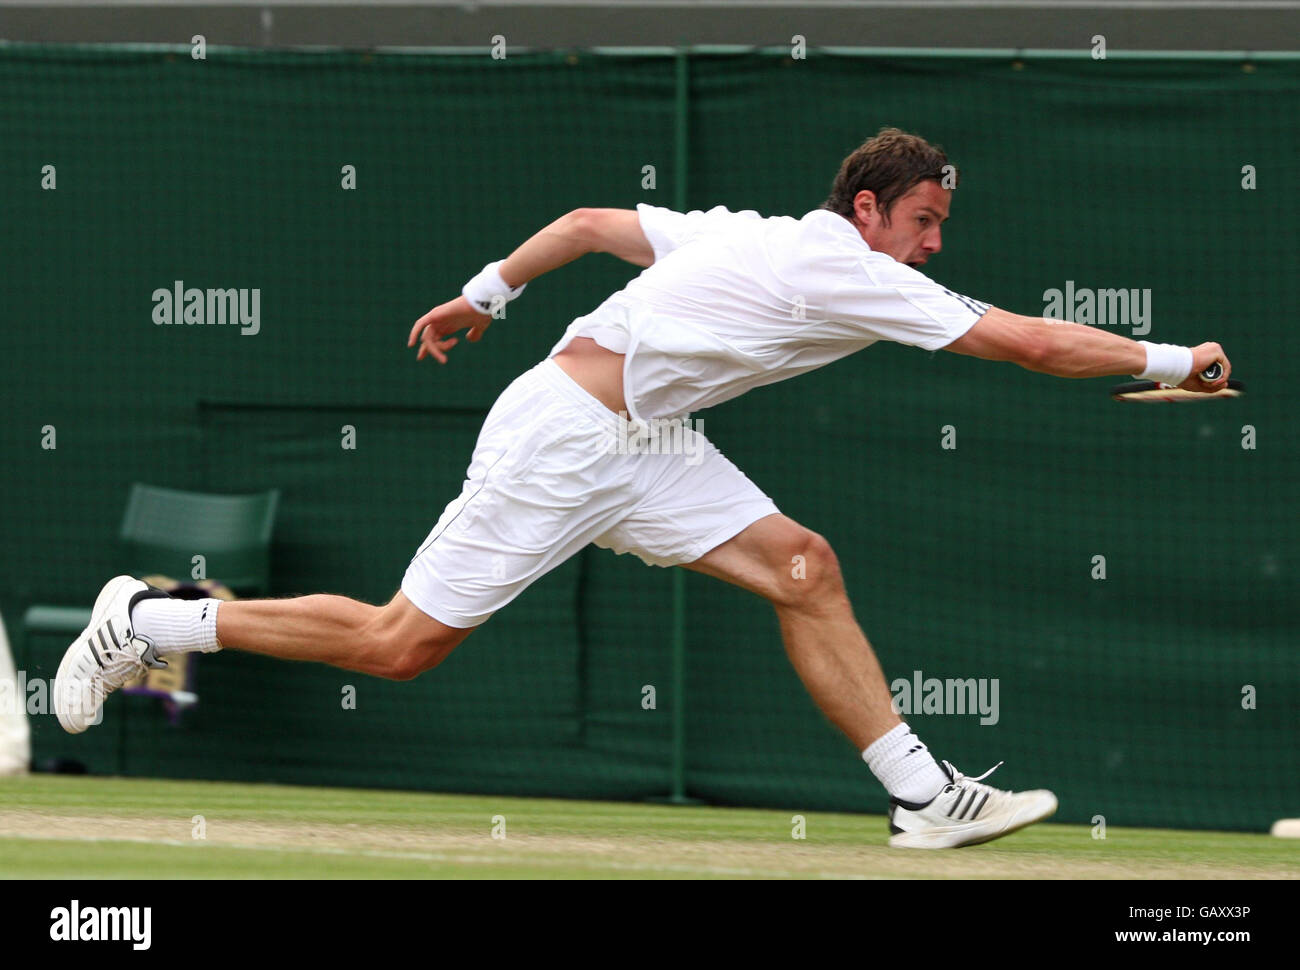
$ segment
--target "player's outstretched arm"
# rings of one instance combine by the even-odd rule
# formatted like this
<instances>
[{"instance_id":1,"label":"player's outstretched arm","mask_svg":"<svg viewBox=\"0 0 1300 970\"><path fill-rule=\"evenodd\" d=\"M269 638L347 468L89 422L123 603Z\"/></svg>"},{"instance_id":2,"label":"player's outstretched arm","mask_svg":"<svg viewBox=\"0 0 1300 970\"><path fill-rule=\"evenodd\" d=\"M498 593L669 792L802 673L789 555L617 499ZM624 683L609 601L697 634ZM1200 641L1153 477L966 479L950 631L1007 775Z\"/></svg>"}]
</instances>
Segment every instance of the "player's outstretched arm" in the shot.
<instances>
[{"instance_id":1,"label":"player's outstretched arm","mask_svg":"<svg viewBox=\"0 0 1300 970\"><path fill-rule=\"evenodd\" d=\"M641 228L639 217L635 210L584 208L571 211L533 235L496 267L499 279L515 291L535 278L591 252L605 252L644 268L654 263L654 251ZM491 323L491 315L477 310L464 295L430 310L414 323L408 339L408 347L419 345L418 359L428 356L446 364L446 352L459 341L453 334L468 328L467 340L477 342Z\"/></svg>"},{"instance_id":2,"label":"player's outstretched arm","mask_svg":"<svg viewBox=\"0 0 1300 970\"><path fill-rule=\"evenodd\" d=\"M1081 378L1142 374L1148 370L1147 348L1141 343L1116 334L1079 324L1018 315L991 307L967 333L947 346L945 350L989 360L1008 361L1030 370L1065 378ZM1191 391L1210 392L1225 386L1231 370L1230 364L1218 343L1204 343L1192 348L1192 372L1179 386ZM1223 365L1223 375L1213 383L1202 381L1199 373L1216 361Z\"/></svg>"}]
</instances>

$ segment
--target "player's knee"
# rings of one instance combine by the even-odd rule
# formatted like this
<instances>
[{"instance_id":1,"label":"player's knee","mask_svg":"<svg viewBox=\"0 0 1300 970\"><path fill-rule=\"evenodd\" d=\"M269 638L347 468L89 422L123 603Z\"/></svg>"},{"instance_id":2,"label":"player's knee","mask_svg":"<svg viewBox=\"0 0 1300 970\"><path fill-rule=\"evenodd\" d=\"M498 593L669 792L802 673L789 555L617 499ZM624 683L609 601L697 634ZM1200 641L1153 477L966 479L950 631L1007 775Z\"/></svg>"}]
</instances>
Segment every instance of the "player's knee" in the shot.
<instances>
[{"instance_id":1,"label":"player's knee","mask_svg":"<svg viewBox=\"0 0 1300 970\"><path fill-rule=\"evenodd\" d=\"M389 608L380 609L366 626L362 638L370 657L370 672L390 680L409 680L438 665L472 630L452 628L423 616L415 617L405 603L396 609L391 603Z\"/></svg>"},{"instance_id":2,"label":"player's knee","mask_svg":"<svg viewBox=\"0 0 1300 970\"><path fill-rule=\"evenodd\" d=\"M388 679L398 681L407 681L413 679L431 667L425 663L425 656L421 650L402 647L390 654L388 664L384 676Z\"/></svg>"},{"instance_id":3,"label":"player's knee","mask_svg":"<svg viewBox=\"0 0 1300 970\"><path fill-rule=\"evenodd\" d=\"M807 564L807 581L810 588L822 595L843 594L843 582L838 559L828 540L820 534L809 532L804 553Z\"/></svg>"},{"instance_id":4,"label":"player's knee","mask_svg":"<svg viewBox=\"0 0 1300 970\"><path fill-rule=\"evenodd\" d=\"M395 638L389 643L386 650L383 676L389 679L402 681L411 680L441 663L459 643L463 641L470 631L445 628L435 634L424 636L409 636Z\"/></svg>"},{"instance_id":5,"label":"player's knee","mask_svg":"<svg viewBox=\"0 0 1300 970\"><path fill-rule=\"evenodd\" d=\"M790 555L782 559L789 563L788 576L782 578L779 588L779 597L773 602L777 607L818 611L837 604L844 591L838 559L828 541L822 535L802 528L797 534L791 536Z\"/></svg>"}]
</instances>

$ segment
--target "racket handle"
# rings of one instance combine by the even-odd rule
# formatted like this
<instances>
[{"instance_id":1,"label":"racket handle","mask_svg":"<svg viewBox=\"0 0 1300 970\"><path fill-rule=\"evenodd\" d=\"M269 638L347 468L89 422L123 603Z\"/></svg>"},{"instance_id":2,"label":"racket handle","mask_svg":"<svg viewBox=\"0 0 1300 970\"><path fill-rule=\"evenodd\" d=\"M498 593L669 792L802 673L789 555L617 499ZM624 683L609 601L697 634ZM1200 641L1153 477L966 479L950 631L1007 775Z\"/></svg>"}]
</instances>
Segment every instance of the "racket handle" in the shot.
<instances>
[{"instance_id":1,"label":"racket handle","mask_svg":"<svg viewBox=\"0 0 1300 970\"><path fill-rule=\"evenodd\" d=\"M1222 376L1223 370L1222 366L1217 360L1201 372L1200 377L1205 381L1209 383L1215 382Z\"/></svg>"}]
</instances>

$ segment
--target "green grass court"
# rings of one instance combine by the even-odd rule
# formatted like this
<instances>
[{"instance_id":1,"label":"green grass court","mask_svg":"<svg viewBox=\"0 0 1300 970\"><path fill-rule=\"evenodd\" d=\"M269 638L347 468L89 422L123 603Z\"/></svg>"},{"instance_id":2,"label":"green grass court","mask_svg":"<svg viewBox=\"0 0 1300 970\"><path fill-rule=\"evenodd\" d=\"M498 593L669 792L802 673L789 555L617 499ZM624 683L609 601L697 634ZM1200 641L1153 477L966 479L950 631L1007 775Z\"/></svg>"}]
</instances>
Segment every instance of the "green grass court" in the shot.
<instances>
[{"instance_id":1,"label":"green grass court","mask_svg":"<svg viewBox=\"0 0 1300 970\"><path fill-rule=\"evenodd\" d=\"M760 878L1267 879L1300 877L1300 841L1253 834L1108 827L1104 841L1082 825L1039 825L990 844L943 852L890 850L885 846L886 824L882 816L497 797L137 779L33 776L0 780L0 877L21 879L140 878ZM805 817L806 839L791 838L795 813ZM504 818L505 838L493 838L495 816ZM194 839L195 816L203 816L204 839Z\"/></svg>"}]
</instances>

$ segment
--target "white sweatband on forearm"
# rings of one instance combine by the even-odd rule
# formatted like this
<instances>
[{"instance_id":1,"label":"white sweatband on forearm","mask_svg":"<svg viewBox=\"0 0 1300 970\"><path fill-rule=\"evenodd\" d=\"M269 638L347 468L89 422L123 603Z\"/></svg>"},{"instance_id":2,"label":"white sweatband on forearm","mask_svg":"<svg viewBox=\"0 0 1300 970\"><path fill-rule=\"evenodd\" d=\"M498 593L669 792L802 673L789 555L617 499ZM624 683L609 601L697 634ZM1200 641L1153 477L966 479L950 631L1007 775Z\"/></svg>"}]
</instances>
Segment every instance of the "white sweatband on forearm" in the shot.
<instances>
[{"instance_id":1,"label":"white sweatband on forearm","mask_svg":"<svg viewBox=\"0 0 1300 970\"><path fill-rule=\"evenodd\" d=\"M464 285L461 293L477 311L486 314L491 313L498 296L505 302L513 300L523 292L526 284L511 288L501 277L499 269L505 260L498 260L487 265Z\"/></svg>"},{"instance_id":2,"label":"white sweatband on forearm","mask_svg":"<svg viewBox=\"0 0 1300 970\"><path fill-rule=\"evenodd\" d=\"M1170 344L1157 344L1145 341L1140 341L1146 352L1146 368L1144 372L1134 376L1139 379L1157 381L1173 386L1177 386L1184 382L1191 373L1194 362L1193 354L1191 348Z\"/></svg>"}]
</instances>

